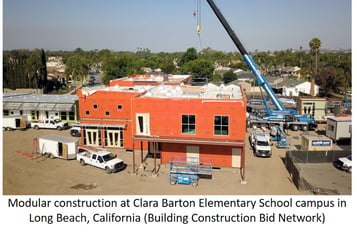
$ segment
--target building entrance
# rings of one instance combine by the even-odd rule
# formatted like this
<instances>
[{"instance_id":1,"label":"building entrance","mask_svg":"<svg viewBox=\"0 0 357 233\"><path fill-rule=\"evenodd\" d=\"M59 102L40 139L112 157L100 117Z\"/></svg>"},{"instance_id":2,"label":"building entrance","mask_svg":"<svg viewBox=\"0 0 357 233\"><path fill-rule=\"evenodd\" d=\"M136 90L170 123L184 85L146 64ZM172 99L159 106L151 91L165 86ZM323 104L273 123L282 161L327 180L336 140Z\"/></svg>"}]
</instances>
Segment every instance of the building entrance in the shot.
<instances>
[{"instance_id":1,"label":"building entrance","mask_svg":"<svg viewBox=\"0 0 357 233\"><path fill-rule=\"evenodd\" d=\"M122 136L120 131L118 130L107 130L106 133L106 142L107 142L106 146L111 147L123 147L123 145L121 145L121 136Z\"/></svg>"},{"instance_id":2,"label":"building entrance","mask_svg":"<svg viewBox=\"0 0 357 233\"><path fill-rule=\"evenodd\" d=\"M99 133L98 129L86 129L86 145L90 146L94 146L98 147L99 145Z\"/></svg>"}]
</instances>

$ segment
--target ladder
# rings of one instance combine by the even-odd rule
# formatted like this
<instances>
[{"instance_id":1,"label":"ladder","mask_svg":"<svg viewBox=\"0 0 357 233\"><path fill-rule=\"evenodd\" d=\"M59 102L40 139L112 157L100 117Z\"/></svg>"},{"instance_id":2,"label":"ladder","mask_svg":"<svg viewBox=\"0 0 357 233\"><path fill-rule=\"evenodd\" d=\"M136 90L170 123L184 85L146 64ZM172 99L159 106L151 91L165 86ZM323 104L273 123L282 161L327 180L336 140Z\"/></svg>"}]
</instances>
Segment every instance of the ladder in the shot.
<instances>
[{"instance_id":1,"label":"ladder","mask_svg":"<svg viewBox=\"0 0 357 233\"><path fill-rule=\"evenodd\" d=\"M33 147L32 152L32 156L31 154L32 159L38 159L36 158L40 157L41 154L39 150L39 142L37 137L33 139L33 144L32 149Z\"/></svg>"}]
</instances>

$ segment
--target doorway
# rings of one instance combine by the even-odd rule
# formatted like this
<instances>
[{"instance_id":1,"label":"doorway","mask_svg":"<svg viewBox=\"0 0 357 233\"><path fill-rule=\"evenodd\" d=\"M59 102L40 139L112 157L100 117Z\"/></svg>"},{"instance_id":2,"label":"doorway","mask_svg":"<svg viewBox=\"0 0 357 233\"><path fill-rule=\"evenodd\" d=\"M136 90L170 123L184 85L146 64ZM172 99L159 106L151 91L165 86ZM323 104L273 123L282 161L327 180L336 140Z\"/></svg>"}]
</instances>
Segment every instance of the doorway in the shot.
<instances>
[{"instance_id":1,"label":"doorway","mask_svg":"<svg viewBox=\"0 0 357 233\"><path fill-rule=\"evenodd\" d=\"M99 145L99 133L98 129L87 129L85 130L86 138L86 145L90 146L94 146L98 147Z\"/></svg>"},{"instance_id":2,"label":"doorway","mask_svg":"<svg viewBox=\"0 0 357 233\"><path fill-rule=\"evenodd\" d=\"M241 154L242 150L237 148L233 148L232 151L232 167L236 168L240 168L241 166Z\"/></svg>"},{"instance_id":3,"label":"doorway","mask_svg":"<svg viewBox=\"0 0 357 233\"><path fill-rule=\"evenodd\" d=\"M187 157L186 161L190 163L198 163L199 161L199 146L186 146L186 157Z\"/></svg>"},{"instance_id":4,"label":"doorway","mask_svg":"<svg viewBox=\"0 0 357 233\"><path fill-rule=\"evenodd\" d=\"M106 133L106 139L107 145L105 146L112 147L119 147L119 148L123 147L122 142L121 144L122 134L120 130L107 130Z\"/></svg>"},{"instance_id":5,"label":"doorway","mask_svg":"<svg viewBox=\"0 0 357 233\"><path fill-rule=\"evenodd\" d=\"M61 156L66 159L68 158L68 145L61 142L59 142L58 145L58 156Z\"/></svg>"}]
</instances>

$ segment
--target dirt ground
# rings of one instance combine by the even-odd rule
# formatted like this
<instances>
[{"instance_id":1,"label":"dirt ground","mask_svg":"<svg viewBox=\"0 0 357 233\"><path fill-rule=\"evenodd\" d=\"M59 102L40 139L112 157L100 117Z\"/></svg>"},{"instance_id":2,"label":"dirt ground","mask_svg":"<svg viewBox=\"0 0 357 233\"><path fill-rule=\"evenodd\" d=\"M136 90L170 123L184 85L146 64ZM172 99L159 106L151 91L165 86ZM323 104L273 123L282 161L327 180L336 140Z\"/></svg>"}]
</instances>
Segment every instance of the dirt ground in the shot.
<instances>
[{"instance_id":1,"label":"dirt ground","mask_svg":"<svg viewBox=\"0 0 357 233\"><path fill-rule=\"evenodd\" d=\"M273 147L273 156L269 158L258 158L254 157L246 139L246 184L241 183L239 170L228 168L213 170L213 179L200 179L198 187L182 185L170 185L168 179L168 165L161 165L157 177L147 172L142 172L136 175L132 174L132 153L119 149L111 150L127 163L127 168L121 172L108 175L104 170L89 166L81 166L78 161L74 160L67 161L59 159L51 159L42 157L35 159L25 156L19 152L31 153L33 138L50 134L57 134L69 136L69 130L61 131L27 129L26 131L3 131L3 195L10 195L301 195L312 194L307 192L300 192L289 179L289 175L285 167L282 159L285 155L285 150ZM147 164L153 163L152 159L147 159ZM139 161L140 156L138 153L135 161Z\"/></svg>"}]
</instances>

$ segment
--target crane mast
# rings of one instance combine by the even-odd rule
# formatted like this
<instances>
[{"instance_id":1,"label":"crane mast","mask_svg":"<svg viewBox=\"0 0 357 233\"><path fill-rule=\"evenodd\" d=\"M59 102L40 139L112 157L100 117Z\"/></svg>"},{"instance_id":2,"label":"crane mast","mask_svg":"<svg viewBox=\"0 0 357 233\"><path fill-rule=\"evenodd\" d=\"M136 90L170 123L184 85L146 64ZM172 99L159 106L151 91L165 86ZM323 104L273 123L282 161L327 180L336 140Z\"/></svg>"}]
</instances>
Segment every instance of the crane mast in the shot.
<instances>
[{"instance_id":1,"label":"crane mast","mask_svg":"<svg viewBox=\"0 0 357 233\"><path fill-rule=\"evenodd\" d=\"M243 57L248 66L253 73L256 78L258 85L260 85L268 95L274 105L280 114L288 114L283 105L272 89L268 83L266 79L253 59L251 55L247 51L230 26L216 5L213 0L206 0L223 26L234 43ZM269 109L265 101L267 111ZM271 112L267 114L272 114Z\"/></svg>"}]
</instances>

